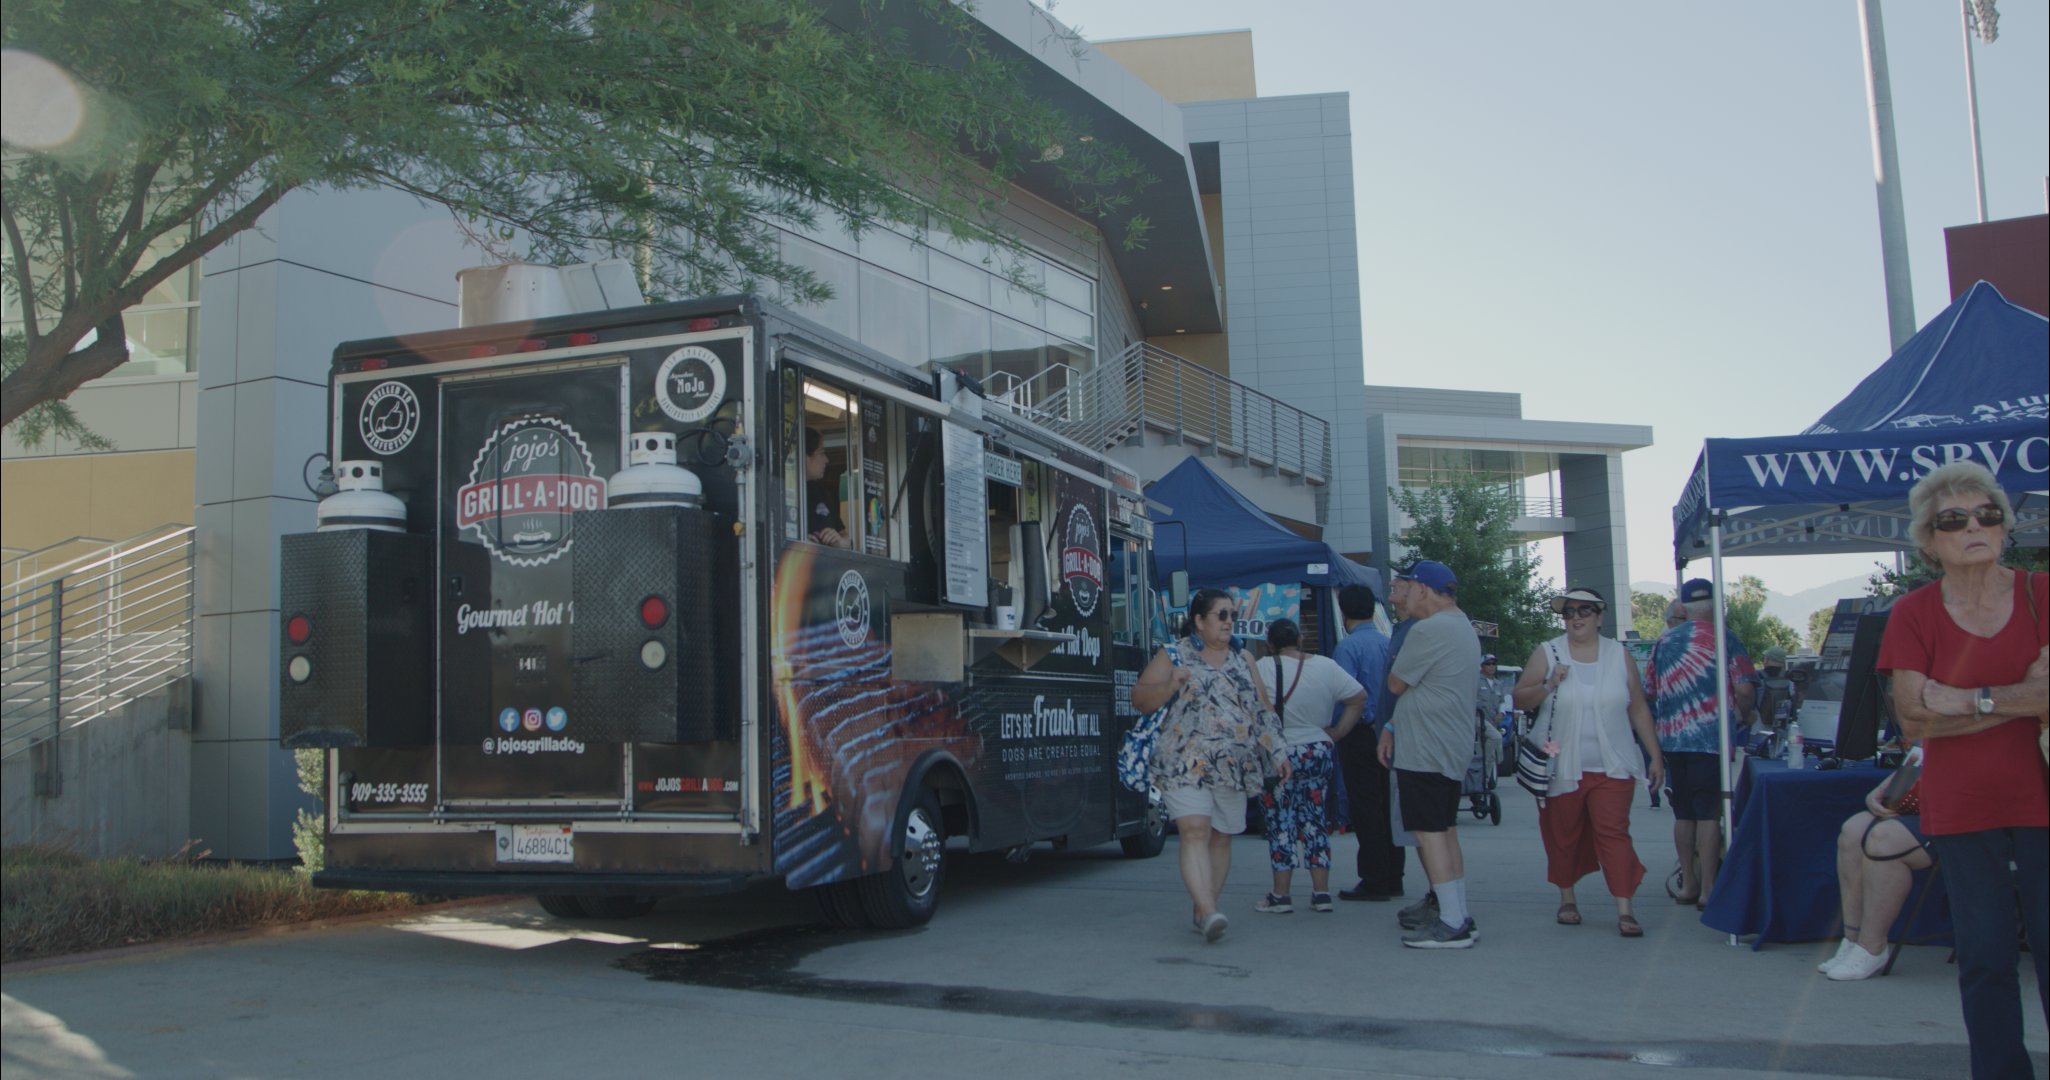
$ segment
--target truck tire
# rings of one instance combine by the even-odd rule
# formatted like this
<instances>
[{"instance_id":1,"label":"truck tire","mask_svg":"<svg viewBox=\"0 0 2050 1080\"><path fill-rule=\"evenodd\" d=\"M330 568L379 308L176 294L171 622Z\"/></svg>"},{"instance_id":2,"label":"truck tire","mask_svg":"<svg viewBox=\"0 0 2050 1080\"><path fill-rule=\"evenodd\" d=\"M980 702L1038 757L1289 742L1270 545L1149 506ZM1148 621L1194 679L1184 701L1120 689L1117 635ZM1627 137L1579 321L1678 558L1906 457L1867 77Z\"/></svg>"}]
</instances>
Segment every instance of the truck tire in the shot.
<instances>
[{"instance_id":1,"label":"truck tire","mask_svg":"<svg viewBox=\"0 0 2050 1080\"><path fill-rule=\"evenodd\" d=\"M1166 820L1164 808L1149 802L1141 830L1133 834L1120 839L1120 845L1125 856L1136 859L1156 858L1164 848L1166 833Z\"/></svg>"},{"instance_id":2,"label":"truck tire","mask_svg":"<svg viewBox=\"0 0 2050 1080\"><path fill-rule=\"evenodd\" d=\"M587 896L573 898L581 907L586 917L600 919L628 919L647 915L654 907L657 901L651 897L611 896Z\"/></svg>"},{"instance_id":3,"label":"truck tire","mask_svg":"<svg viewBox=\"0 0 2050 1080\"><path fill-rule=\"evenodd\" d=\"M892 846L893 865L889 870L857 879L864 911L873 925L883 929L904 929L928 923L936 909L945 878L945 826L936 792L922 787L905 818L903 829Z\"/></svg>"},{"instance_id":4,"label":"truck tire","mask_svg":"<svg viewBox=\"0 0 2050 1080\"><path fill-rule=\"evenodd\" d=\"M818 886L813 889L827 922L834 928L840 930L860 930L869 928L871 924L863 905L858 882L850 879Z\"/></svg>"},{"instance_id":5,"label":"truck tire","mask_svg":"<svg viewBox=\"0 0 2050 1080\"><path fill-rule=\"evenodd\" d=\"M578 897L559 895L541 895L534 898L546 914L559 918L577 919L586 917Z\"/></svg>"}]
</instances>

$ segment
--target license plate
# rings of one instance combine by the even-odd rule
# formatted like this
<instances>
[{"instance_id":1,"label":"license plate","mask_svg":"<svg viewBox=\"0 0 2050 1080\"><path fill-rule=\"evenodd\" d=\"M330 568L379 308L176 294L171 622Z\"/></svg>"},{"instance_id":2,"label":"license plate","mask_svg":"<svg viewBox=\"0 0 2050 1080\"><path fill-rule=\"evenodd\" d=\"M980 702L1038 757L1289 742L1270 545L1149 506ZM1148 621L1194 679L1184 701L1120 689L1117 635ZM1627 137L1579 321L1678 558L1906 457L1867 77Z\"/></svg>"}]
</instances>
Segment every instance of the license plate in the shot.
<instances>
[{"instance_id":1,"label":"license plate","mask_svg":"<svg viewBox=\"0 0 2050 1080\"><path fill-rule=\"evenodd\" d=\"M514 825L497 825L497 860L502 863L574 863L574 837L572 825Z\"/></svg>"}]
</instances>

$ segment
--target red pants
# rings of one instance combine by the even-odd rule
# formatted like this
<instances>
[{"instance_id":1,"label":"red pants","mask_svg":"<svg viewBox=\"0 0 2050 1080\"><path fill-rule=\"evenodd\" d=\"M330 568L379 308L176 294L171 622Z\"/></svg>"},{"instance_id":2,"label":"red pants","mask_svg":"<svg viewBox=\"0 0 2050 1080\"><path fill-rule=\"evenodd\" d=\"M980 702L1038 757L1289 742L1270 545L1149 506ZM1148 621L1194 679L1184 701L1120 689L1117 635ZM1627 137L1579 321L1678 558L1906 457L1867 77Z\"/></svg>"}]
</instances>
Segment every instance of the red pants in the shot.
<instances>
[{"instance_id":1,"label":"red pants","mask_svg":"<svg viewBox=\"0 0 2050 1080\"><path fill-rule=\"evenodd\" d=\"M1629 829L1629 815L1637 781L1584 772L1576 792L1548 798L1539 813L1540 830L1548 860L1548 879L1554 886L1569 887L1597 869L1601 869L1612 897L1633 897L1647 870L1636 855Z\"/></svg>"}]
</instances>

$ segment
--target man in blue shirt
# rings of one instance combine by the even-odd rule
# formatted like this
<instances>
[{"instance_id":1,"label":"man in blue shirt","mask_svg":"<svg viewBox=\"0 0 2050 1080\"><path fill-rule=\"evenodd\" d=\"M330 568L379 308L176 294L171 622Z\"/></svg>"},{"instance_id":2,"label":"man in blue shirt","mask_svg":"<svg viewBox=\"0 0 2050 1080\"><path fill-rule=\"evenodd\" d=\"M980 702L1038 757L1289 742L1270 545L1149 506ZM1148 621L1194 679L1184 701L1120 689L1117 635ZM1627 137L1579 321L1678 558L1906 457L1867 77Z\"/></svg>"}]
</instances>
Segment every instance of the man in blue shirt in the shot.
<instances>
[{"instance_id":1,"label":"man in blue shirt","mask_svg":"<svg viewBox=\"0 0 2050 1080\"><path fill-rule=\"evenodd\" d=\"M1368 719L1338 744L1339 761L1347 789L1348 809L1359 845L1356 863L1360 881L1353 889L1340 891L1341 900L1384 901L1403 894L1404 851L1393 842L1389 774L1376 755L1380 731L1392 711L1394 695L1386 689L1386 673L1393 654L1389 641L1371 622L1378 602L1371 588L1352 584L1340 590L1337 598L1347 636L1335 648L1332 658L1350 675L1367 688L1368 700L1362 715ZM1399 639L1407 631L1410 620L1395 628ZM1397 581L1395 588L1408 588L1408 583Z\"/></svg>"}]
</instances>

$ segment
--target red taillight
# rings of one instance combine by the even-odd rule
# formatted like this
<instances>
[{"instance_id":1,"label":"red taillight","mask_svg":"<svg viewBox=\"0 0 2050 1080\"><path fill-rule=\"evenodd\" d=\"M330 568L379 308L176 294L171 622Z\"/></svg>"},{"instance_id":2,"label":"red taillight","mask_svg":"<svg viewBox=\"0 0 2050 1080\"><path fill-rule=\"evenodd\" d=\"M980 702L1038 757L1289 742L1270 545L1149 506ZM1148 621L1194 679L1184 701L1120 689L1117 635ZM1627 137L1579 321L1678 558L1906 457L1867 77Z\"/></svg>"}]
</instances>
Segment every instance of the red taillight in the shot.
<instances>
[{"instance_id":1,"label":"red taillight","mask_svg":"<svg viewBox=\"0 0 2050 1080\"><path fill-rule=\"evenodd\" d=\"M368 358L361 362L359 369L367 371L385 369L389 367L389 360L385 358Z\"/></svg>"},{"instance_id":2,"label":"red taillight","mask_svg":"<svg viewBox=\"0 0 2050 1080\"><path fill-rule=\"evenodd\" d=\"M597 344L600 336L594 332L579 332L568 335L568 345L577 346Z\"/></svg>"},{"instance_id":3,"label":"red taillight","mask_svg":"<svg viewBox=\"0 0 2050 1080\"><path fill-rule=\"evenodd\" d=\"M686 323L687 329L691 331L702 331L720 328L720 320L716 318L700 318L690 320Z\"/></svg>"},{"instance_id":4,"label":"red taillight","mask_svg":"<svg viewBox=\"0 0 2050 1080\"><path fill-rule=\"evenodd\" d=\"M482 358L494 356L499 354L498 346L486 344L484 345L474 345L469 347L468 354L470 358Z\"/></svg>"},{"instance_id":5,"label":"red taillight","mask_svg":"<svg viewBox=\"0 0 2050 1080\"><path fill-rule=\"evenodd\" d=\"M644 625L652 629L661 627L666 621L669 613L666 602L660 596L649 596L642 601L640 607L640 617Z\"/></svg>"},{"instance_id":6,"label":"red taillight","mask_svg":"<svg viewBox=\"0 0 2050 1080\"><path fill-rule=\"evenodd\" d=\"M303 644L310 639L311 631L311 622L305 615L294 615L288 619L285 629L289 641L294 644Z\"/></svg>"},{"instance_id":7,"label":"red taillight","mask_svg":"<svg viewBox=\"0 0 2050 1080\"><path fill-rule=\"evenodd\" d=\"M519 343L518 351L525 352L541 351L549 347L544 339L525 339Z\"/></svg>"}]
</instances>

